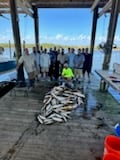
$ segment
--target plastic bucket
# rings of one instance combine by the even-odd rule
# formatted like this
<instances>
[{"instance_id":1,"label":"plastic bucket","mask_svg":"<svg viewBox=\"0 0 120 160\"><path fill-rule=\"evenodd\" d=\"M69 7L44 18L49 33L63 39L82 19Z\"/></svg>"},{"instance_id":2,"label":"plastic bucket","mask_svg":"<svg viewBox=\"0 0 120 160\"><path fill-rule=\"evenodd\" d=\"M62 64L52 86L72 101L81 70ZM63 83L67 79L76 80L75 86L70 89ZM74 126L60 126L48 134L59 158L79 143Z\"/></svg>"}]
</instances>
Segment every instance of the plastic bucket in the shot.
<instances>
[{"instance_id":1,"label":"plastic bucket","mask_svg":"<svg viewBox=\"0 0 120 160\"><path fill-rule=\"evenodd\" d=\"M120 156L115 155L115 154L110 153L105 155L104 154L103 160L120 160Z\"/></svg>"},{"instance_id":2,"label":"plastic bucket","mask_svg":"<svg viewBox=\"0 0 120 160\"><path fill-rule=\"evenodd\" d=\"M104 155L110 153L112 153L120 156L120 138L116 136L110 135L109 135L105 138L104 145Z\"/></svg>"}]
</instances>

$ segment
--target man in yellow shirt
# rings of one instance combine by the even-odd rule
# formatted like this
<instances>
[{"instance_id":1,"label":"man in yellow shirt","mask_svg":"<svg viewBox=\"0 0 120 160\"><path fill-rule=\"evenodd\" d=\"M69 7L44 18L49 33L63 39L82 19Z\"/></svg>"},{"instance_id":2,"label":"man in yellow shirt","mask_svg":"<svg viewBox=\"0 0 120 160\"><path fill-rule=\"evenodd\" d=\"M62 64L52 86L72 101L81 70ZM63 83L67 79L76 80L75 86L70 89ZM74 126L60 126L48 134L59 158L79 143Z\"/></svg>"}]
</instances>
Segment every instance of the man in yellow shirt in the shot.
<instances>
[{"instance_id":1,"label":"man in yellow shirt","mask_svg":"<svg viewBox=\"0 0 120 160\"><path fill-rule=\"evenodd\" d=\"M69 66L68 68L68 63L65 63L62 71L63 85L63 86L67 86L68 87L73 88L74 84L73 86L72 80L74 77L74 75L72 70Z\"/></svg>"}]
</instances>

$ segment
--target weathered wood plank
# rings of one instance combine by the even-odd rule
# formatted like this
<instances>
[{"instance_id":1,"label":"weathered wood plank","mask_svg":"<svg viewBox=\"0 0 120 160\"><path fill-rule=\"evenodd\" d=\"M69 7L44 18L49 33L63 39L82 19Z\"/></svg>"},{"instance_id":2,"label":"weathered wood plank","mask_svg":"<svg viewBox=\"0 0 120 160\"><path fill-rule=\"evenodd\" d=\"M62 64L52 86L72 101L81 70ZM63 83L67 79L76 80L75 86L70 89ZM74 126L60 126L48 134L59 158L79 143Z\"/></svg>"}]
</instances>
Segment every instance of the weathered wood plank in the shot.
<instances>
[{"instance_id":1,"label":"weathered wood plank","mask_svg":"<svg viewBox=\"0 0 120 160\"><path fill-rule=\"evenodd\" d=\"M10 96L9 92L6 96L5 96L0 99L0 159L3 160L46 160L88 160L92 160L99 159L103 156L104 143L104 139L106 135L112 133L112 129L109 127L114 125L113 118L116 122L118 118L119 120L119 115L117 116L112 113L110 119L104 112L105 119L105 123L106 124L97 129L97 123L96 114L93 116L88 116L88 118L85 117L84 113L79 114L75 112L72 113L71 118L65 123L56 123L52 125L47 126L45 125L41 125L37 126L37 122L35 120L35 114L40 112L41 103L45 93L50 90L49 86L44 85L42 89L38 87L38 91L31 92L28 97L24 97L23 95L18 93L18 96ZM120 107L117 107L118 112ZM94 102L90 102L90 106L91 104ZM92 83L93 88L95 89ZM88 93L88 89L86 92ZM96 111L97 113L100 111Z\"/></svg>"},{"instance_id":2,"label":"weathered wood plank","mask_svg":"<svg viewBox=\"0 0 120 160\"><path fill-rule=\"evenodd\" d=\"M104 80L106 84L110 85L112 87L120 93L120 82L118 83L119 82L116 83L112 81L116 80L120 81L120 74L119 74L112 72L104 70L101 70L97 71L96 69L96 73Z\"/></svg>"}]
</instances>

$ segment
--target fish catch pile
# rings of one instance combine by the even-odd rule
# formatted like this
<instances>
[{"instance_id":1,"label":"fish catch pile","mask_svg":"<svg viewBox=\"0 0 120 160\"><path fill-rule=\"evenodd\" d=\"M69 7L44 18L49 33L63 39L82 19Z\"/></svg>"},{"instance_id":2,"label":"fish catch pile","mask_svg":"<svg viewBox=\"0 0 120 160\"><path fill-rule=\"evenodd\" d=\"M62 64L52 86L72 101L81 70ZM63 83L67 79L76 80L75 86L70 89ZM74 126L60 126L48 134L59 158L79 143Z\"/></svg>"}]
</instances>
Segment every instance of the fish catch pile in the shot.
<instances>
[{"instance_id":1,"label":"fish catch pile","mask_svg":"<svg viewBox=\"0 0 120 160\"><path fill-rule=\"evenodd\" d=\"M43 105L42 107L39 115L37 115L37 120L38 120L40 124L51 124L55 122L66 122L69 117L70 119L70 114L72 110L85 103L84 102L85 97L81 92L80 90L73 90L65 87L59 86L55 87L51 90L51 91L46 94L43 101Z\"/></svg>"}]
</instances>

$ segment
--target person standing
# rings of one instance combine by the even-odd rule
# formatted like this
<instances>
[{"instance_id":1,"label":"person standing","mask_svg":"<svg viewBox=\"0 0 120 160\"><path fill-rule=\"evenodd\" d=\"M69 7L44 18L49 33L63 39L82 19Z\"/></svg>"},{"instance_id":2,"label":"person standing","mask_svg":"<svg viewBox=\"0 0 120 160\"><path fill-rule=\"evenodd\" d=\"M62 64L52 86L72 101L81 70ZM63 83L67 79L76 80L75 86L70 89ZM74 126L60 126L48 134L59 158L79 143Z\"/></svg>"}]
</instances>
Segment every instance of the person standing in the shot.
<instances>
[{"instance_id":1,"label":"person standing","mask_svg":"<svg viewBox=\"0 0 120 160\"><path fill-rule=\"evenodd\" d=\"M53 75L56 81L58 80L59 76L59 64L57 60L58 54L59 54L55 46L53 52L55 57L55 61L53 67Z\"/></svg>"},{"instance_id":2,"label":"person standing","mask_svg":"<svg viewBox=\"0 0 120 160\"><path fill-rule=\"evenodd\" d=\"M56 68L55 67L57 59L57 55L56 48L54 48L54 51L51 47L49 51L50 60L50 64L49 75L51 80L53 80L55 78L55 74Z\"/></svg>"},{"instance_id":3,"label":"person standing","mask_svg":"<svg viewBox=\"0 0 120 160\"><path fill-rule=\"evenodd\" d=\"M74 60L74 71L75 77L78 82L80 82L83 77L83 74L82 76L83 73L82 74L83 67L83 66L85 59L84 55L81 53L81 49L79 47L77 55L75 55Z\"/></svg>"},{"instance_id":4,"label":"person standing","mask_svg":"<svg viewBox=\"0 0 120 160\"><path fill-rule=\"evenodd\" d=\"M61 74L63 67L63 66L66 61L67 63L67 56L64 52L64 51L63 47L62 50L60 54L58 55L57 59L59 63L59 70Z\"/></svg>"},{"instance_id":5,"label":"person standing","mask_svg":"<svg viewBox=\"0 0 120 160\"><path fill-rule=\"evenodd\" d=\"M46 47L41 55L40 60L40 64L43 77L44 78L46 79L48 75L50 64L50 57L48 53L47 54L47 50Z\"/></svg>"},{"instance_id":6,"label":"person standing","mask_svg":"<svg viewBox=\"0 0 120 160\"><path fill-rule=\"evenodd\" d=\"M86 48L85 50L84 57L85 55L85 60L83 66L83 78L85 78L85 74L87 71L88 78L88 82L90 82L90 76L92 64L92 55L88 52L88 48Z\"/></svg>"},{"instance_id":7,"label":"person standing","mask_svg":"<svg viewBox=\"0 0 120 160\"><path fill-rule=\"evenodd\" d=\"M34 85L35 78L38 71L37 70L37 66L36 61L29 53L29 52L28 48L25 48L24 50L24 54L22 55L18 61L17 70L19 69L22 64L23 64L26 71L28 75L29 83L29 87L33 87Z\"/></svg>"},{"instance_id":8,"label":"person standing","mask_svg":"<svg viewBox=\"0 0 120 160\"><path fill-rule=\"evenodd\" d=\"M40 72L40 55L37 51L36 47L33 47L33 50L31 56L33 56L34 60L35 59L37 67L38 73L39 76ZM36 78L38 81L38 76Z\"/></svg>"},{"instance_id":9,"label":"person standing","mask_svg":"<svg viewBox=\"0 0 120 160\"><path fill-rule=\"evenodd\" d=\"M68 65L72 70L74 73L74 61L75 53L75 49L73 48L71 48L70 53L68 55Z\"/></svg>"}]
</instances>

